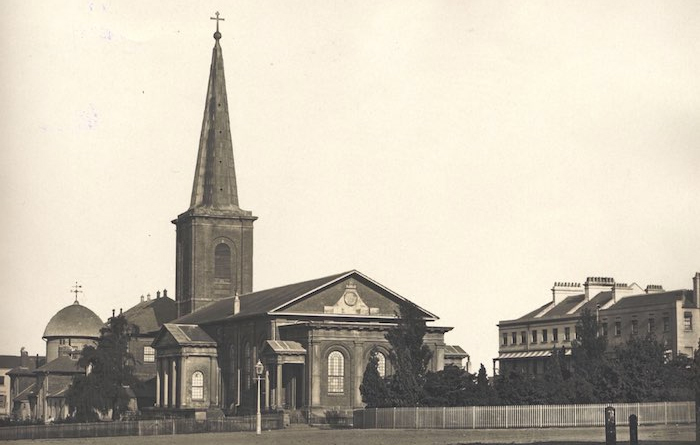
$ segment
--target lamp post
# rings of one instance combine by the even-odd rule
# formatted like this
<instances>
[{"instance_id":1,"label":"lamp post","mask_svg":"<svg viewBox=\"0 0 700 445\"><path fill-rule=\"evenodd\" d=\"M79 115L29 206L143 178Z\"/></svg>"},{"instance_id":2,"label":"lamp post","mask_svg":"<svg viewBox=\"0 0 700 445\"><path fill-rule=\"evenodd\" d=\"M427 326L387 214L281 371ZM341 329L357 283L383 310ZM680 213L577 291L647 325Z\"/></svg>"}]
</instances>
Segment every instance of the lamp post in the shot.
<instances>
[{"instance_id":1,"label":"lamp post","mask_svg":"<svg viewBox=\"0 0 700 445\"><path fill-rule=\"evenodd\" d=\"M256 434L259 435L261 434L261 416L260 401L261 397L260 388L260 383L262 379L262 375L264 371L264 367L261 361L259 359L255 366L256 377L257 385L257 404L256 427Z\"/></svg>"}]
</instances>

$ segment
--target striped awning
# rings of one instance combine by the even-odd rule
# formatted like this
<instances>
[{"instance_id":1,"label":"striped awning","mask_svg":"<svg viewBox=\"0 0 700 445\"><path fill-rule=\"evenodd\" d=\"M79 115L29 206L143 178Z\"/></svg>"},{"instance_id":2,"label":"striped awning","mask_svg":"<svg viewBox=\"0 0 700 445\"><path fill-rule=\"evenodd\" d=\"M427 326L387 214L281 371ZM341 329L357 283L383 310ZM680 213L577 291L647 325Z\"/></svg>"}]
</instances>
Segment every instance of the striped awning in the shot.
<instances>
[{"instance_id":1,"label":"striped awning","mask_svg":"<svg viewBox=\"0 0 700 445\"><path fill-rule=\"evenodd\" d=\"M522 359L527 358L541 358L550 357L552 354L552 350L541 350L537 351L508 352L499 354L498 360ZM565 356L570 356L572 351L568 348L565 352Z\"/></svg>"}]
</instances>

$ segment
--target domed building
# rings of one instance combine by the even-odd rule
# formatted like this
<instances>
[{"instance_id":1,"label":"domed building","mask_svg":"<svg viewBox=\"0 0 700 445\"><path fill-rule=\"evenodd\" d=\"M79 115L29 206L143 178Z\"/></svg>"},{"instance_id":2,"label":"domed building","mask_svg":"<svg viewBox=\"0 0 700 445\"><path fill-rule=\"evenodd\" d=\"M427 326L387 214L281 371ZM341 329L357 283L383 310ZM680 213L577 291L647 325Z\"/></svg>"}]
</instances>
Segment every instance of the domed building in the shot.
<instances>
[{"instance_id":1,"label":"domed building","mask_svg":"<svg viewBox=\"0 0 700 445\"><path fill-rule=\"evenodd\" d=\"M44 331L43 338L46 342L46 361L50 362L62 356L66 356L72 353L79 353L85 344L96 344L100 336L100 331L104 324L102 320L90 309L81 305L76 299L74 303L61 309L51 318Z\"/></svg>"}]
</instances>

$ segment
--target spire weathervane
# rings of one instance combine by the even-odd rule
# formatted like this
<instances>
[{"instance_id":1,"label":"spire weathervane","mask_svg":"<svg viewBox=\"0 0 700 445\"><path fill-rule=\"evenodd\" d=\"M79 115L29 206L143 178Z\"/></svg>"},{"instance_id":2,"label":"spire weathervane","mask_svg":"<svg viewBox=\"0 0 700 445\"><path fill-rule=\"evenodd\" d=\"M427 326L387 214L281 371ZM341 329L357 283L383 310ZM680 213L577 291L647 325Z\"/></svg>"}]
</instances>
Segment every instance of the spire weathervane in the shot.
<instances>
[{"instance_id":1,"label":"spire weathervane","mask_svg":"<svg viewBox=\"0 0 700 445\"><path fill-rule=\"evenodd\" d=\"M216 20L216 31L214 35L214 38L218 40L221 36L221 34L219 31L219 21L225 21L225 19L219 17L219 13L218 10L215 14L216 17L210 17L211 20Z\"/></svg>"},{"instance_id":2,"label":"spire weathervane","mask_svg":"<svg viewBox=\"0 0 700 445\"><path fill-rule=\"evenodd\" d=\"M76 281L74 286L72 286L72 290L70 292L74 294L75 295L75 299L74 304L79 304L78 301L78 294L84 292L80 289L82 289L82 285L79 285L77 281Z\"/></svg>"}]
</instances>

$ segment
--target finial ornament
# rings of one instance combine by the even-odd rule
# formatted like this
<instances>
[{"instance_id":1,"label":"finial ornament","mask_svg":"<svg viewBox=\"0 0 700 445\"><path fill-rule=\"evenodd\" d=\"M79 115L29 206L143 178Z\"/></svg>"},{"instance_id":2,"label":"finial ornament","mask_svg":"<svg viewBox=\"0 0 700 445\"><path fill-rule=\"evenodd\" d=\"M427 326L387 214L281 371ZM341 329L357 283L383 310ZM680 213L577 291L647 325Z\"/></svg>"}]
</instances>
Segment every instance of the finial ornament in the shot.
<instances>
[{"instance_id":1,"label":"finial ornament","mask_svg":"<svg viewBox=\"0 0 700 445\"><path fill-rule=\"evenodd\" d=\"M219 31L219 21L225 21L225 19L219 17L220 15L218 11L215 14L216 17L210 17L211 20L216 20L216 32L214 33L214 37L217 41L221 38L221 34Z\"/></svg>"},{"instance_id":2,"label":"finial ornament","mask_svg":"<svg viewBox=\"0 0 700 445\"><path fill-rule=\"evenodd\" d=\"M76 280L74 287L73 285L72 288L70 292L74 294L75 296L74 304L79 304L78 301L78 295L79 293L83 293L81 284L80 286Z\"/></svg>"}]
</instances>

